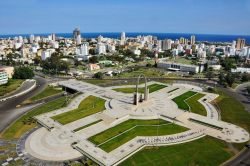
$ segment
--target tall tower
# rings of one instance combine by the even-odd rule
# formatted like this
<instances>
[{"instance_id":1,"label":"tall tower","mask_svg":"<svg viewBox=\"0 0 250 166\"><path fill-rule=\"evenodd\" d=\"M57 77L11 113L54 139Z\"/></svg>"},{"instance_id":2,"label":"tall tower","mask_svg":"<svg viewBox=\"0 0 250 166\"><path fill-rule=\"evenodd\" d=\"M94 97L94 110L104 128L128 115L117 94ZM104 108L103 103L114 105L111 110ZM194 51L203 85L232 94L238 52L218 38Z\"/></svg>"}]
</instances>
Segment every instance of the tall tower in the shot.
<instances>
[{"instance_id":1,"label":"tall tower","mask_svg":"<svg viewBox=\"0 0 250 166\"><path fill-rule=\"evenodd\" d=\"M52 40L55 41L56 40L56 36L53 32L53 34L51 34Z\"/></svg>"},{"instance_id":2,"label":"tall tower","mask_svg":"<svg viewBox=\"0 0 250 166\"><path fill-rule=\"evenodd\" d=\"M245 39L238 38L240 39L237 40L236 49L238 50L243 49L241 48L245 47Z\"/></svg>"},{"instance_id":3,"label":"tall tower","mask_svg":"<svg viewBox=\"0 0 250 166\"><path fill-rule=\"evenodd\" d=\"M121 35L121 41L120 45L125 45L126 37L126 36L125 32L122 32Z\"/></svg>"},{"instance_id":4,"label":"tall tower","mask_svg":"<svg viewBox=\"0 0 250 166\"><path fill-rule=\"evenodd\" d=\"M73 33L73 37L76 42L77 45L80 45L81 43L81 33L79 28L75 28L77 29L74 29Z\"/></svg>"},{"instance_id":5,"label":"tall tower","mask_svg":"<svg viewBox=\"0 0 250 166\"><path fill-rule=\"evenodd\" d=\"M162 50L165 50L163 51L168 50L172 48L172 40L170 39L166 39L162 41Z\"/></svg>"},{"instance_id":6,"label":"tall tower","mask_svg":"<svg viewBox=\"0 0 250 166\"><path fill-rule=\"evenodd\" d=\"M193 34L191 37L191 45L194 45L195 43L195 36Z\"/></svg>"}]
</instances>

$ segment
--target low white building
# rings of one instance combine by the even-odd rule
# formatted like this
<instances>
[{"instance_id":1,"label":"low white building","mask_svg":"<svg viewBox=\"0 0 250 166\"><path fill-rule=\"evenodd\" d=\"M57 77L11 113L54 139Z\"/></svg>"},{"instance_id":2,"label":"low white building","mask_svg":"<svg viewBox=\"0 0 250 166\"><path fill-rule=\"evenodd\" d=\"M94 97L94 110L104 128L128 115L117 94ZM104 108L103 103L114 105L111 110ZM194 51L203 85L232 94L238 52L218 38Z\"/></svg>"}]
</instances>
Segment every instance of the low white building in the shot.
<instances>
[{"instance_id":1,"label":"low white building","mask_svg":"<svg viewBox=\"0 0 250 166\"><path fill-rule=\"evenodd\" d=\"M158 68L162 68L173 71L191 72L196 73L202 72L204 69L204 65L191 65L178 63L165 61L166 60L160 60L157 64L157 66Z\"/></svg>"},{"instance_id":2,"label":"low white building","mask_svg":"<svg viewBox=\"0 0 250 166\"><path fill-rule=\"evenodd\" d=\"M0 69L0 85L7 84L8 82L8 76L7 72L3 69Z\"/></svg>"},{"instance_id":3,"label":"low white building","mask_svg":"<svg viewBox=\"0 0 250 166\"><path fill-rule=\"evenodd\" d=\"M132 52L136 55L141 55L141 50L139 50L137 49Z\"/></svg>"},{"instance_id":4,"label":"low white building","mask_svg":"<svg viewBox=\"0 0 250 166\"><path fill-rule=\"evenodd\" d=\"M46 60L46 59L51 57L51 54L55 52L55 50L53 49L48 49L44 51L42 51L41 58L42 60Z\"/></svg>"},{"instance_id":5,"label":"low white building","mask_svg":"<svg viewBox=\"0 0 250 166\"><path fill-rule=\"evenodd\" d=\"M235 69L231 69L231 72L236 73L250 73L250 68L245 68L239 67Z\"/></svg>"}]
</instances>

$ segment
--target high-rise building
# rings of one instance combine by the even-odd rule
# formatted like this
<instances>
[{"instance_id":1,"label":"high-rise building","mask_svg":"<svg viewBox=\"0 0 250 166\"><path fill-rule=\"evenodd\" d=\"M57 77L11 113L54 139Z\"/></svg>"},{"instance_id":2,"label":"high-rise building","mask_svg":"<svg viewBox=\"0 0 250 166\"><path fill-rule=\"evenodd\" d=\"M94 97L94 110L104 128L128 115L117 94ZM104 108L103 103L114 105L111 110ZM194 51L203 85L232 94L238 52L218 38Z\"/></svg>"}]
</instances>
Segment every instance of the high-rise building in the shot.
<instances>
[{"instance_id":1,"label":"high-rise building","mask_svg":"<svg viewBox=\"0 0 250 166\"><path fill-rule=\"evenodd\" d=\"M166 39L168 40L163 40L162 43L162 50L166 51L164 50L170 50L172 47L172 40L170 39Z\"/></svg>"},{"instance_id":2,"label":"high-rise building","mask_svg":"<svg viewBox=\"0 0 250 166\"><path fill-rule=\"evenodd\" d=\"M236 43L235 39L232 43L231 47L235 49L236 47Z\"/></svg>"},{"instance_id":3,"label":"high-rise building","mask_svg":"<svg viewBox=\"0 0 250 166\"><path fill-rule=\"evenodd\" d=\"M96 52L99 54L106 54L106 45L103 43L97 43Z\"/></svg>"},{"instance_id":4,"label":"high-rise building","mask_svg":"<svg viewBox=\"0 0 250 166\"><path fill-rule=\"evenodd\" d=\"M75 28L73 32L73 38L76 39L78 35L81 35L80 30L79 28Z\"/></svg>"},{"instance_id":5,"label":"high-rise building","mask_svg":"<svg viewBox=\"0 0 250 166\"><path fill-rule=\"evenodd\" d=\"M236 49L238 50L243 49L241 48L245 47L245 39L238 38L240 39L237 40Z\"/></svg>"},{"instance_id":6,"label":"high-rise building","mask_svg":"<svg viewBox=\"0 0 250 166\"><path fill-rule=\"evenodd\" d=\"M185 42L185 38L181 37L179 41L181 43L179 44L184 44Z\"/></svg>"},{"instance_id":7,"label":"high-rise building","mask_svg":"<svg viewBox=\"0 0 250 166\"><path fill-rule=\"evenodd\" d=\"M250 61L250 47L248 47L247 51L247 55L246 60L249 61Z\"/></svg>"},{"instance_id":8,"label":"high-rise building","mask_svg":"<svg viewBox=\"0 0 250 166\"><path fill-rule=\"evenodd\" d=\"M125 32L122 32L121 35L121 41L120 45L125 45L126 37L126 36Z\"/></svg>"},{"instance_id":9,"label":"high-rise building","mask_svg":"<svg viewBox=\"0 0 250 166\"><path fill-rule=\"evenodd\" d=\"M189 44L194 45L195 43L195 36L193 34L191 37L191 43Z\"/></svg>"},{"instance_id":10,"label":"high-rise building","mask_svg":"<svg viewBox=\"0 0 250 166\"><path fill-rule=\"evenodd\" d=\"M32 44L34 41L35 40L35 36L34 35L30 35L29 42Z\"/></svg>"},{"instance_id":11,"label":"high-rise building","mask_svg":"<svg viewBox=\"0 0 250 166\"><path fill-rule=\"evenodd\" d=\"M81 45L80 50L80 54L84 56L90 55L89 54L89 43L87 42L85 42Z\"/></svg>"},{"instance_id":12,"label":"high-rise building","mask_svg":"<svg viewBox=\"0 0 250 166\"><path fill-rule=\"evenodd\" d=\"M79 45L81 44L81 35L78 35L76 39L76 44Z\"/></svg>"},{"instance_id":13,"label":"high-rise building","mask_svg":"<svg viewBox=\"0 0 250 166\"><path fill-rule=\"evenodd\" d=\"M99 35L98 38L98 42L102 42L103 38L103 36Z\"/></svg>"},{"instance_id":14,"label":"high-rise building","mask_svg":"<svg viewBox=\"0 0 250 166\"><path fill-rule=\"evenodd\" d=\"M51 36L53 41L57 40L56 39L56 35L53 33Z\"/></svg>"},{"instance_id":15,"label":"high-rise building","mask_svg":"<svg viewBox=\"0 0 250 166\"><path fill-rule=\"evenodd\" d=\"M81 43L81 33L79 28L76 28L73 32L73 37L76 42L77 45L80 45Z\"/></svg>"}]
</instances>

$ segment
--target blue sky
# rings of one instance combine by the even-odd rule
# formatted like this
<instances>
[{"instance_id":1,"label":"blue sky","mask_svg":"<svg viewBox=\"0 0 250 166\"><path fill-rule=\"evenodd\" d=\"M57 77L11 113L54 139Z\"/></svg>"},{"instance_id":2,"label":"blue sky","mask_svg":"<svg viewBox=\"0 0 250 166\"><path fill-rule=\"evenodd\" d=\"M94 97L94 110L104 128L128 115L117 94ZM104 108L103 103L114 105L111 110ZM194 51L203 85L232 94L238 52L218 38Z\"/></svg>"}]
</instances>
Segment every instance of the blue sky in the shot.
<instances>
[{"instance_id":1,"label":"blue sky","mask_svg":"<svg viewBox=\"0 0 250 166\"><path fill-rule=\"evenodd\" d=\"M0 34L43 33L50 33L71 32L76 27L80 27L82 32L118 32L122 31L129 32L154 32L177 33L191 33L214 34L231 34L250 35L250 0L0 0Z\"/></svg>"}]
</instances>

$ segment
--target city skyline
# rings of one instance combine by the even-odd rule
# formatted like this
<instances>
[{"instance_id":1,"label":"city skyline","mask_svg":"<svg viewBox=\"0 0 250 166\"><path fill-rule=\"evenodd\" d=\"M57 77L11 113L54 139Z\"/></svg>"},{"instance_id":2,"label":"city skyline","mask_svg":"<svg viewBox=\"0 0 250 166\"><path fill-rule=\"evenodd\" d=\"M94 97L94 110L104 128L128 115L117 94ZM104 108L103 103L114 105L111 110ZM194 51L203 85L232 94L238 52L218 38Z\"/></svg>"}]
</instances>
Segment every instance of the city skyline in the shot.
<instances>
[{"instance_id":1,"label":"city skyline","mask_svg":"<svg viewBox=\"0 0 250 166\"><path fill-rule=\"evenodd\" d=\"M70 33L74 27L80 27L82 32L118 32L122 31L129 32L148 32L171 33L207 34L244 35L250 35L250 23L246 21L250 19L250 1L246 0L242 0L240 3L232 0L228 1L223 0L217 1L202 2L195 0L189 0L165 1L161 0L153 1L143 1L139 0L135 2L130 0L123 2L118 2L113 0L105 1L84 1L74 0L74 2L60 1L56 0L52 2L47 0L47 1L28 0L21 3L15 0L5 1L0 2L1 9L0 14L1 23L0 24L0 34L20 34L53 33Z\"/></svg>"}]
</instances>

